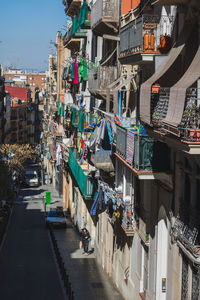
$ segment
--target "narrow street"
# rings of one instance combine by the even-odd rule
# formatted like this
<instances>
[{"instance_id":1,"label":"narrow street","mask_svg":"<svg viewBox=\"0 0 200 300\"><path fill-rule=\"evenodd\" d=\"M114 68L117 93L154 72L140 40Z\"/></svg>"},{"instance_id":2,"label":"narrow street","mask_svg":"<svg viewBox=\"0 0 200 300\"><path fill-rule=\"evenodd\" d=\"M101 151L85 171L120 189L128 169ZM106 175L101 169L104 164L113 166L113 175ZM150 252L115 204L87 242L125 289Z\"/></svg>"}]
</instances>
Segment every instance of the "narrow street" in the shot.
<instances>
[{"instance_id":1,"label":"narrow street","mask_svg":"<svg viewBox=\"0 0 200 300\"><path fill-rule=\"evenodd\" d=\"M65 296L62 287L53 255L53 254L47 229L45 228L44 217L44 211L41 196L42 188L34 189L30 188L20 192L24 196L24 200L15 203L8 230L1 248L0 255L0 300L9 300L13 299L18 300L52 300L58 299L60 300L64 300Z\"/></svg>"}]
</instances>

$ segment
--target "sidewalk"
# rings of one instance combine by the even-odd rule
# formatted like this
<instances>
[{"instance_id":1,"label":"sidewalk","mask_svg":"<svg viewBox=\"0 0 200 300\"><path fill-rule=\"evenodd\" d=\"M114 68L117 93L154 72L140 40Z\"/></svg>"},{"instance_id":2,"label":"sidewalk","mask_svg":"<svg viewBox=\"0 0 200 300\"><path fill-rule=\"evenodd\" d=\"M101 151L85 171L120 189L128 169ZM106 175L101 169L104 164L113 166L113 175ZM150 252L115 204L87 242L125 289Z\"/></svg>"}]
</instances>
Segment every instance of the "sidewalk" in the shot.
<instances>
[{"instance_id":1,"label":"sidewalk","mask_svg":"<svg viewBox=\"0 0 200 300\"><path fill-rule=\"evenodd\" d=\"M64 262L66 266L69 277L72 284L72 288L75 296L75 300L98 300L102 299L107 300L123 300L123 298L115 286L112 281L97 262L95 257L95 253L90 254L89 256L85 256L82 254L83 250L79 249L79 245L80 237L76 229L74 229L73 224L69 218L67 221L67 229L55 229L54 231L58 246ZM61 206L63 200L59 198L56 190L49 185L44 185L43 189L51 192L52 200L51 207Z\"/></svg>"}]
</instances>

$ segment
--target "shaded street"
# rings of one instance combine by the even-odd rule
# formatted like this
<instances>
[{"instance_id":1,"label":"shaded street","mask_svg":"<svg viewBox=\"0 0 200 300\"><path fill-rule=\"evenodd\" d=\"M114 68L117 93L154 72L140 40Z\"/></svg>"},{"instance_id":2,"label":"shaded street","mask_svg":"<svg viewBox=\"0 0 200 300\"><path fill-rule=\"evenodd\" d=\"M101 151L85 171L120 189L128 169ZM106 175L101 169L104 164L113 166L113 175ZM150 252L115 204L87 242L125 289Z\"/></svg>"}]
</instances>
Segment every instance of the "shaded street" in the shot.
<instances>
[{"instance_id":1,"label":"shaded street","mask_svg":"<svg viewBox=\"0 0 200 300\"><path fill-rule=\"evenodd\" d=\"M8 300L12 299L19 300L44 300L65 299L52 251L48 233L45 227L43 205L40 197L41 189L26 189L20 193L25 196L23 201L16 202L14 207L13 212L6 236L0 252L0 286L1 294L0 298L3 300Z\"/></svg>"}]
</instances>

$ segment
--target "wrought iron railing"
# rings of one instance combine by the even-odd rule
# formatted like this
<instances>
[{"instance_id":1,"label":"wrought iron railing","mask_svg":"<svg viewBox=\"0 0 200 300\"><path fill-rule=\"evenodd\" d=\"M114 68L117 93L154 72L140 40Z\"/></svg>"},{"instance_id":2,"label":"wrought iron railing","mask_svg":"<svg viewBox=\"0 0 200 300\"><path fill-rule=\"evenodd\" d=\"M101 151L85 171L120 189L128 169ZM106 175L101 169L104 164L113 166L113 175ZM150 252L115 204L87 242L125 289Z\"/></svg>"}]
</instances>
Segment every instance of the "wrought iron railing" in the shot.
<instances>
[{"instance_id":1,"label":"wrought iron railing","mask_svg":"<svg viewBox=\"0 0 200 300\"><path fill-rule=\"evenodd\" d=\"M200 110L199 103L200 99L198 99L198 89L196 88L188 88L186 94L186 98L185 107L180 125L179 124L180 131L180 135L183 139L194 142L200 142Z\"/></svg>"},{"instance_id":2,"label":"wrought iron railing","mask_svg":"<svg viewBox=\"0 0 200 300\"><path fill-rule=\"evenodd\" d=\"M161 171L168 170L169 166L169 148L163 143L157 141L150 137L146 135L146 132L141 130L141 132L133 128L132 129L128 128L124 128L120 126L117 126L116 141L116 153L121 156L124 160L138 171L143 170L149 171L154 170ZM164 162L163 157L167 158Z\"/></svg>"},{"instance_id":3,"label":"wrought iron railing","mask_svg":"<svg viewBox=\"0 0 200 300\"><path fill-rule=\"evenodd\" d=\"M168 108L169 98L170 88L166 88L160 87L159 89L159 93L152 93L151 98L151 106L152 122L155 127L162 127L161 121L166 117Z\"/></svg>"},{"instance_id":4,"label":"wrought iron railing","mask_svg":"<svg viewBox=\"0 0 200 300\"><path fill-rule=\"evenodd\" d=\"M128 235L133 235L135 233L136 227L136 223L134 217L133 207L132 204L124 204L124 206L122 218L122 227L124 230Z\"/></svg>"},{"instance_id":5,"label":"wrought iron railing","mask_svg":"<svg viewBox=\"0 0 200 300\"><path fill-rule=\"evenodd\" d=\"M158 87L158 91L156 93L152 91L151 98L151 112L152 122L153 126L160 129L165 128L167 131L177 135L179 137L184 140L192 142L200 142L200 109L199 105L200 99L198 95L198 88L187 88L186 93L185 106L181 122L177 128L175 128L165 125L163 125L162 120L164 120L167 114L170 94L170 88L162 87ZM152 89L153 91L153 86Z\"/></svg>"},{"instance_id":6,"label":"wrought iron railing","mask_svg":"<svg viewBox=\"0 0 200 300\"><path fill-rule=\"evenodd\" d=\"M179 217L177 217L173 226L172 227L172 235L175 241L179 240L195 257L200 257L200 245L196 244L197 240L199 243L199 238L197 238L199 235L198 229L194 227L189 226L185 224L184 223Z\"/></svg>"},{"instance_id":7,"label":"wrought iron railing","mask_svg":"<svg viewBox=\"0 0 200 300\"><path fill-rule=\"evenodd\" d=\"M156 52L160 51L162 53L166 53L170 50L171 46L171 36L173 17L163 16L160 17L156 15L145 15L145 14L130 22L124 26L120 30L120 57L127 56L125 55L141 52ZM163 24L169 24L170 29L166 31L166 30Z\"/></svg>"}]
</instances>

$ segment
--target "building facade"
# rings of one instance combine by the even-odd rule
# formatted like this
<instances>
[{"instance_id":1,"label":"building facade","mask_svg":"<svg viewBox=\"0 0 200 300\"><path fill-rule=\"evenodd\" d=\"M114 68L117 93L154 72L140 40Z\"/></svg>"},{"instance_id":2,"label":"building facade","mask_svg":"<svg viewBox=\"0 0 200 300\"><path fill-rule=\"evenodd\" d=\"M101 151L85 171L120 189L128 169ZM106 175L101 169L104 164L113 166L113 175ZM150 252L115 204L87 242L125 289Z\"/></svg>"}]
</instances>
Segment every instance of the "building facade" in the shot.
<instances>
[{"instance_id":1,"label":"building facade","mask_svg":"<svg viewBox=\"0 0 200 300\"><path fill-rule=\"evenodd\" d=\"M177 299L200 299L200 281L199 274L200 256L199 237L200 232L199 215L199 136L199 62L199 6L198 1L159 0L155 1L135 0L108 1L104 0L88 1L63 1L66 14L72 18L67 24L68 29L63 38L59 32L57 38L57 58L49 57L48 84L43 139L44 167L48 176L52 177L53 183L63 197L63 205L70 213L72 220L79 230L86 226L92 237L91 247L95 249L97 259L127 300L132 299L166 300Z\"/></svg>"}]
</instances>

